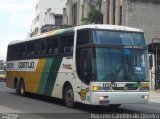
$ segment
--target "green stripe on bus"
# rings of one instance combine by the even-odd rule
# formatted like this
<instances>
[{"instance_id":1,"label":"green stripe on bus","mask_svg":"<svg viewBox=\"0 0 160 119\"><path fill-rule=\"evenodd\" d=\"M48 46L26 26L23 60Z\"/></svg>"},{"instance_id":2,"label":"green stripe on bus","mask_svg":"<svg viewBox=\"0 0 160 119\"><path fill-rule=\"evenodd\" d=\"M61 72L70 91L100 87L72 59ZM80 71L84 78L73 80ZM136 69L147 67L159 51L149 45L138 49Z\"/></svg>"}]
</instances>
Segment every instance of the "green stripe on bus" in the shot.
<instances>
[{"instance_id":1,"label":"green stripe on bus","mask_svg":"<svg viewBox=\"0 0 160 119\"><path fill-rule=\"evenodd\" d=\"M56 78L57 80L57 76L62 60L62 58L54 58L50 72L48 78L45 90L45 95L50 96L51 96L53 88L55 84Z\"/></svg>"},{"instance_id":2,"label":"green stripe on bus","mask_svg":"<svg viewBox=\"0 0 160 119\"><path fill-rule=\"evenodd\" d=\"M38 89L38 93L40 94L44 94L45 89L47 82L47 80L49 76L50 70L52 65L53 59L47 59L45 65L43 69L43 71L40 82Z\"/></svg>"}]
</instances>

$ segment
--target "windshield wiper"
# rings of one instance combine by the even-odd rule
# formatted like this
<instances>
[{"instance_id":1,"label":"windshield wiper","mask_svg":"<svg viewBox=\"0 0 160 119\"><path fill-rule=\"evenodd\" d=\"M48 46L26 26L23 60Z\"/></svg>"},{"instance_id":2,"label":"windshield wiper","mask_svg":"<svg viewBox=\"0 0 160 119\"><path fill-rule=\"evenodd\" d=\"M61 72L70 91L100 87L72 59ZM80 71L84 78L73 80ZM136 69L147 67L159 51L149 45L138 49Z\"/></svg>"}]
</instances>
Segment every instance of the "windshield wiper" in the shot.
<instances>
[{"instance_id":1,"label":"windshield wiper","mask_svg":"<svg viewBox=\"0 0 160 119\"><path fill-rule=\"evenodd\" d=\"M105 75L106 76L102 79L105 80L110 80L111 82L115 82L116 81L116 77L115 77L114 73L109 73L111 74Z\"/></svg>"},{"instance_id":2,"label":"windshield wiper","mask_svg":"<svg viewBox=\"0 0 160 119\"><path fill-rule=\"evenodd\" d=\"M131 77L132 78L131 81L132 79L137 81L137 82L141 81L139 79L134 72L134 67L129 63L128 56L127 56L126 60L127 58L128 71L126 72L130 75L127 77ZM134 75L134 79L133 77Z\"/></svg>"}]
</instances>

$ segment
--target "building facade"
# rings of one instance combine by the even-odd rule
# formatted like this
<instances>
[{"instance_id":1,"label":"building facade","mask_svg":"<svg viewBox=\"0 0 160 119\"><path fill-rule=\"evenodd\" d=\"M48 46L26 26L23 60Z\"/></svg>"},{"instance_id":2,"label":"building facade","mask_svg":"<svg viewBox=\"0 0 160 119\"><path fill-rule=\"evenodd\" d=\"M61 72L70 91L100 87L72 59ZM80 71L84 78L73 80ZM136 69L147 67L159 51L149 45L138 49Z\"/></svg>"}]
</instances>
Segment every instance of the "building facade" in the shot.
<instances>
[{"instance_id":1,"label":"building facade","mask_svg":"<svg viewBox=\"0 0 160 119\"><path fill-rule=\"evenodd\" d=\"M55 23L60 24L58 23L62 23L62 19L63 7L65 6L66 0L59 0L61 1L53 0L36 0L35 11L35 16L33 20L32 21L31 27L30 30L29 37L31 37L35 35L37 35L41 33L41 28L47 24L50 24L55 25Z\"/></svg>"},{"instance_id":2,"label":"building facade","mask_svg":"<svg viewBox=\"0 0 160 119\"><path fill-rule=\"evenodd\" d=\"M95 0L67 0L66 6L63 11L63 15L64 19L63 20L63 24L68 25L81 25L83 24L82 19L88 16L88 14L92 6L93 5L90 5L95 3L94 7L100 10L102 14L103 20L102 24L108 24L121 25L139 28L144 30L147 40L147 44L148 44L152 43L152 39L155 38L160 38L160 31L159 27L160 21L160 13L159 15L160 7L160 1L158 0L97 0L98 2Z\"/></svg>"},{"instance_id":3,"label":"building facade","mask_svg":"<svg viewBox=\"0 0 160 119\"><path fill-rule=\"evenodd\" d=\"M81 25L83 24L82 19L87 17L89 12L93 6L94 7L97 9L102 9L100 8L102 0L67 0L66 5L63 11L63 24L68 25L73 25L73 26L77 25Z\"/></svg>"},{"instance_id":4,"label":"building facade","mask_svg":"<svg viewBox=\"0 0 160 119\"><path fill-rule=\"evenodd\" d=\"M42 33L50 31L54 29L60 28L58 27L62 25L63 17L63 15L61 14L55 14L52 10L51 8L50 8L46 10L45 14L44 23L41 27L40 32Z\"/></svg>"},{"instance_id":5,"label":"building facade","mask_svg":"<svg viewBox=\"0 0 160 119\"><path fill-rule=\"evenodd\" d=\"M160 22L160 13L159 15L160 7L160 1L158 0L125 0L124 5L123 16L123 20L124 25L134 27L143 29L145 33L147 41L146 40L147 44L148 44L152 43L152 39L155 38L160 38L160 30L159 26Z\"/></svg>"}]
</instances>

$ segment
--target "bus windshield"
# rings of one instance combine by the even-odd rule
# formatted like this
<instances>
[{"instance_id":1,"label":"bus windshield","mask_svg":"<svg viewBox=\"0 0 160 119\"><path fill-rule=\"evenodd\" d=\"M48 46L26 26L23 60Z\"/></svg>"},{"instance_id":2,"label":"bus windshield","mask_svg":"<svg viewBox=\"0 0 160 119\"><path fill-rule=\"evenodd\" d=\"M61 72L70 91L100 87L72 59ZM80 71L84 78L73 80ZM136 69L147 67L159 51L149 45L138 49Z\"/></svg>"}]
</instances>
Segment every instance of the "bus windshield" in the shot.
<instances>
[{"instance_id":1,"label":"bus windshield","mask_svg":"<svg viewBox=\"0 0 160 119\"><path fill-rule=\"evenodd\" d=\"M147 72L147 63L146 59L147 55L147 51L143 49L122 49L104 48L96 48L94 58L94 65L94 69L96 76L95 80L96 79L98 81L114 81L112 80L119 81L148 81Z\"/></svg>"},{"instance_id":2,"label":"bus windshield","mask_svg":"<svg viewBox=\"0 0 160 119\"><path fill-rule=\"evenodd\" d=\"M96 44L101 44L116 45L125 45L140 46L145 46L144 33L138 32L119 31L115 31L101 30L93 30L93 43Z\"/></svg>"}]
</instances>

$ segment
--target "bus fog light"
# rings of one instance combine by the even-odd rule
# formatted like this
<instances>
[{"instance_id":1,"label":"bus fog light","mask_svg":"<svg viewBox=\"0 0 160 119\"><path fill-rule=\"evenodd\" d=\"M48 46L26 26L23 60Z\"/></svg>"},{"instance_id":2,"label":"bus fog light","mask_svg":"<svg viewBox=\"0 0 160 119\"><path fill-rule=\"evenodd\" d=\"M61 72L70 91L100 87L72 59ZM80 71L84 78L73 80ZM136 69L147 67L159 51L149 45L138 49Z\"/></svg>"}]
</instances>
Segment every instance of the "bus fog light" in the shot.
<instances>
[{"instance_id":1,"label":"bus fog light","mask_svg":"<svg viewBox=\"0 0 160 119\"><path fill-rule=\"evenodd\" d=\"M108 98L108 96L100 96L100 98L99 96L100 100L107 100Z\"/></svg>"},{"instance_id":2,"label":"bus fog light","mask_svg":"<svg viewBox=\"0 0 160 119\"><path fill-rule=\"evenodd\" d=\"M148 95L142 95L141 98L146 99L148 99Z\"/></svg>"}]
</instances>

